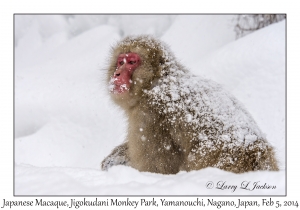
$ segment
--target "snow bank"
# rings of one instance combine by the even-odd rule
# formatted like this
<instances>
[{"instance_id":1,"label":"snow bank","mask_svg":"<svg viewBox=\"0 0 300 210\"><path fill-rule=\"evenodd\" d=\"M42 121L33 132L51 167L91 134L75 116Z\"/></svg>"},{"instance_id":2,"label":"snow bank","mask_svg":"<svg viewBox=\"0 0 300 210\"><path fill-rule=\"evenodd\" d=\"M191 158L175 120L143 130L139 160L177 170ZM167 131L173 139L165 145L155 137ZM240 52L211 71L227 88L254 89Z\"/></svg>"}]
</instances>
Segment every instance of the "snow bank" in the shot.
<instances>
[{"instance_id":1,"label":"snow bank","mask_svg":"<svg viewBox=\"0 0 300 210\"><path fill-rule=\"evenodd\" d=\"M202 57L226 44L235 40L234 24L233 20L234 16L232 15L183 15L181 16L177 16L174 22L167 32L162 36L162 40L167 42L171 47L171 49L178 59L185 65L189 67L193 64L200 60Z\"/></svg>"},{"instance_id":2,"label":"snow bank","mask_svg":"<svg viewBox=\"0 0 300 210\"><path fill-rule=\"evenodd\" d=\"M280 195L284 194L285 186L284 171L276 172L251 172L240 175L228 172L215 168L208 168L198 171L185 172L183 171L175 175L164 175L145 172L140 172L132 168L124 166L116 166L112 168L107 172L100 171L96 169L57 167L37 167L25 165L16 165L16 189L15 193L18 195L92 195L96 196L103 195ZM211 181L214 185L212 189L209 188ZM257 188L262 185L261 189ZM265 188L270 187L270 189Z\"/></svg>"},{"instance_id":3,"label":"snow bank","mask_svg":"<svg viewBox=\"0 0 300 210\"><path fill-rule=\"evenodd\" d=\"M108 121L116 110L110 103L102 84L103 67L106 61L106 53L109 51L110 43L119 38L115 29L109 26L101 26L92 30L82 34L57 47L55 52L47 55L41 54L42 59L47 58L47 61L26 68L16 67L16 84L15 89L16 93L15 102L16 116L15 120L16 134L16 162L29 163L38 166L58 166L81 167L91 167L98 168L100 160L105 156L101 155L105 146L101 140L105 141L110 138L117 139L122 136L122 132L104 132L108 129L103 126L111 124L112 128L116 122ZM84 158L94 156L93 161ZM16 56L16 62L18 62L18 56ZM40 60L38 56L34 58Z\"/></svg>"}]
</instances>

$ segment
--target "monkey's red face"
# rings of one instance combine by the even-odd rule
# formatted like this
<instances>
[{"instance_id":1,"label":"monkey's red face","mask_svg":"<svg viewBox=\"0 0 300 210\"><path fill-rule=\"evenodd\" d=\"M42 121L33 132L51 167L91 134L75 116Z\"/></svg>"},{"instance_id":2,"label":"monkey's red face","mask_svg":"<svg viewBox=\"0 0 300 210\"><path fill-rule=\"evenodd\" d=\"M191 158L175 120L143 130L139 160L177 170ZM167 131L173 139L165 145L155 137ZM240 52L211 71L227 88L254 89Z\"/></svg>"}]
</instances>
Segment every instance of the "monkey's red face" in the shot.
<instances>
[{"instance_id":1,"label":"monkey's red face","mask_svg":"<svg viewBox=\"0 0 300 210\"><path fill-rule=\"evenodd\" d=\"M118 56L117 63L117 67L115 72L111 79L110 84L111 85L112 85L111 91L115 94L121 94L125 92L129 91L132 82L131 77L132 79L132 75L136 68L140 66L141 60L139 55L135 53L129 53L125 54L121 54Z\"/></svg>"}]
</instances>

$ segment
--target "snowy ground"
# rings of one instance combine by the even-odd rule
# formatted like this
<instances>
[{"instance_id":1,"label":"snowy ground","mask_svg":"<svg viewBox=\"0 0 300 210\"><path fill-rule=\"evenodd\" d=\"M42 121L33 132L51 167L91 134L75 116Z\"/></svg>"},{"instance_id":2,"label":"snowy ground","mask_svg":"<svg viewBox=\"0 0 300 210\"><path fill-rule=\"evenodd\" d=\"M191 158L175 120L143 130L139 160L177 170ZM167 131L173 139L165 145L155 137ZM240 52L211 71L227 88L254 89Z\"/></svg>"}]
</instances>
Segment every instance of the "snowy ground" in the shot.
<instances>
[{"instance_id":1,"label":"snowy ground","mask_svg":"<svg viewBox=\"0 0 300 210\"><path fill-rule=\"evenodd\" d=\"M69 19L59 16L16 17L15 32L15 152L15 195L245 195L285 195L285 38L285 22L274 24L236 41L233 29L232 16L203 16L143 16L133 19L129 16L89 17L82 16ZM141 172L129 167L117 166L106 172L99 170L102 159L117 145L124 140L126 129L126 121L121 110L113 105L108 96L104 77L109 47L126 34L151 33L169 44L177 58L195 74L209 78L221 84L232 93L245 105L276 150L280 166L280 172L251 172L238 175L212 168L189 172L181 172L175 175L165 175ZM244 181L250 182L248 188L256 181L260 185L276 186L276 189L247 190L239 188ZM218 182L224 186L237 186L237 190L227 189L216 189ZM210 181L214 183L214 189L207 189L206 184ZM126 26L136 24L131 29Z\"/></svg>"}]
</instances>

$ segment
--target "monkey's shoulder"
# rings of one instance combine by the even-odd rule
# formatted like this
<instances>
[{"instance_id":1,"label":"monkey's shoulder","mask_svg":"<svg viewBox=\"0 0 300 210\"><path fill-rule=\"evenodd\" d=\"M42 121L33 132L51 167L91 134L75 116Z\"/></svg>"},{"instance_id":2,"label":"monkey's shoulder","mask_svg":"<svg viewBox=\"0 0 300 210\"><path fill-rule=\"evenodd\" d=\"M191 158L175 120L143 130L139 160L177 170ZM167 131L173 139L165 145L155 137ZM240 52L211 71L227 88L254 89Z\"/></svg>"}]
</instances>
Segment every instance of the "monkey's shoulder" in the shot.
<instances>
[{"instance_id":1,"label":"monkey's shoulder","mask_svg":"<svg viewBox=\"0 0 300 210\"><path fill-rule=\"evenodd\" d=\"M174 79L170 76L161 79L154 88L146 92L148 96L147 106L163 116L169 116L165 119L172 127L179 129L182 127L188 127L181 130L194 133L198 131L198 134L205 133L215 137L217 136L226 138L235 139L239 141L253 141L260 138L263 139L264 137L253 118L241 103L220 85L212 81L199 77L189 76ZM186 131L190 129L192 131Z\"/></svg>"}]
</instances>

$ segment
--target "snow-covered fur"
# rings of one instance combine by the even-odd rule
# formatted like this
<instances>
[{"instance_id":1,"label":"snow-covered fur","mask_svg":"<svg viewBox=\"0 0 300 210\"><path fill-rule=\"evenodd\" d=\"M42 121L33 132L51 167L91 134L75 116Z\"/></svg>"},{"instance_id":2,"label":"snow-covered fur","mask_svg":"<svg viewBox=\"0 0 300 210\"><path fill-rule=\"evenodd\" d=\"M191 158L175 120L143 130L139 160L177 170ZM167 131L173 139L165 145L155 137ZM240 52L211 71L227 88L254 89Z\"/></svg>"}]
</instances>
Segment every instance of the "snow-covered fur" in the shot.
<instances>
[{"instance_id":1,"label":"snow-covered fur","mask_svg":"<svg viewBox=\"0 0 300 210\"><path fill-rule=\"evenodd\" d=\"M116 68L116 59L119 54L131 52L138 53L142 60L142 65L136 69L132 76L132 85L128 93L121 97L111 94L116 103L125 109L129 120L128 134L125 143L114 150L102 163L102 168L106 169L113 165L122 164L129 165L141 171L147 171L166 174L176 173L181 170L197 170L207 167L215 167L237 173L260 170L279 170L273 149L253 119L240 102L215 82L192 75L189 71L178 62L165 44L149 36L138 36L136 37L128 37L116 45L113 52L107 78L109 82Z\"/></svg>"}]
</instances>

